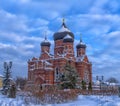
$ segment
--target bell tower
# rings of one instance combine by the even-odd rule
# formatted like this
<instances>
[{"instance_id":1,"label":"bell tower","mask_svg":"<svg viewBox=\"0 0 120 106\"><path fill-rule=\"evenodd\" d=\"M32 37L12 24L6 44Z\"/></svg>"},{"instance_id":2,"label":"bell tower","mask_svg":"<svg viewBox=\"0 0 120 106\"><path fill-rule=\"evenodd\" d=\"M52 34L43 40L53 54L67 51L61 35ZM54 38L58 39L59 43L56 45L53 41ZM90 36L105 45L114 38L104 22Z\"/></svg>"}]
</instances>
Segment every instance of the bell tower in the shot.
<instances>
[{"instance_id":1,"label":"bell tower","mask_svg":"<svg viewBox=\"0 0 120 106\"><path fill-rule=\"evenodd\" d=\"M77 70L81 79L81 81L83 81L87 83L85 84L92 83L92 72L91 74L92 70L92 65L90 61L89 63L89 60L86 54L86 45L87 44L83 43L82 39L82 35L80 35L80 41L76 47L77 49L76 65Z\"/></svg>"},{"instance_id":2,"label":"bell tower","mask_svg":"<svg viewBox=\"0 0 120 106\"><path fill-rule=\"evenodd\" d=\"M45 34L45 38L43 42L41 42L41 53L48 52L49 54L50 50L50 45L51 45L49 41L48 42L47 38Z\"/></svg>"},{"instance_id":3,"label":"bell tower","mask_svg":"<svg viewBox=\"0 0 120 106\"><path fill-rule=\"evenodd\" d=\"M49 58L48 54L50 53L50 48L51 44L47 39L46 34L45 37L44 41L41 42L41 53L40 58L43 59L48 59Z\"/></svg>"}]
</instances>

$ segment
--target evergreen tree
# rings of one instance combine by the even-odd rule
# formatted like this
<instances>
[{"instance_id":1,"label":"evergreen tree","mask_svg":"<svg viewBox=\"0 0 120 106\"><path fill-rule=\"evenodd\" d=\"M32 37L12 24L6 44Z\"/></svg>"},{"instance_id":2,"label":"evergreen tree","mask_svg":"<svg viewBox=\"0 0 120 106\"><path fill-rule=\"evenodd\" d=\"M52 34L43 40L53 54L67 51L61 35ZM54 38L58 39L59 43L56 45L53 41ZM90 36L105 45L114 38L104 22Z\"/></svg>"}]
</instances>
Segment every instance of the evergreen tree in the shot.
<instances>
[{"instance_id":1,"label":"evergreen tree","mask_svg":"<svg viewBox=\"0 0 120 106\"><path fill-rule=\"evenodd\" d=\"M83 79L81 82L82 88L84 91L86 88L86 83Z\"/></svg>"},{"instance_id":2,"label":"evergreen tree","mask_svg":"<svg viewBox=\"0 0 120 106\"><path fill-rule=\"evenodd\" d=\"M63 89L69 89L67 88L72 89L76 88L77 78L78 80L78 75L76 69L73 67L68 63L66 63L65 68L64 66L63 72L60 77L61 87Z\"/></svg>"},{"instance_id":3,"label":"evergreen tree","mask_svg":"<svg viewBox=\"0 0 120 106\"><path fill-rule=\"evenodd\" d=\"M10 88L10 84L11 72L12 62L9 63L9 66L5 61L4 66L4 71L3 84L3 94L5 94L5 96L8 92Z\"/></svg>"},{"instance_id":4,"label":"evergreen tree","mask_svg":"<svg viewBox=\"0 0 120 106\"><path fill-rule=\"evenodd\" d=\"M90 81L88 85L88 90L92 90L92 85Z\"/></svg>"}]
</instances>

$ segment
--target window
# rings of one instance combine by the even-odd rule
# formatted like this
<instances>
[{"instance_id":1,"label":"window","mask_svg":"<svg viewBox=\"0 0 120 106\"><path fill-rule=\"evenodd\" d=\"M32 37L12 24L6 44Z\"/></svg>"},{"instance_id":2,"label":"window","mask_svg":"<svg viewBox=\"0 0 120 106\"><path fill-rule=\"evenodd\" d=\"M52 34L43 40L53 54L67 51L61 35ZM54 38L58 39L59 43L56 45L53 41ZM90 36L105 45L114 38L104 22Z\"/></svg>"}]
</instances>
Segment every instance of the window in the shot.
<instances>
[{"instance_id":1,"label":"window","mask_svg":"<svg viewBox=\"0 0 120 106\"><path fill-rule=\"evenodd\" d=\"M31 64L30 67L30 71L34 70L35 68L35 64Z\"/></svg>"},{"instance_id":2,"label":"window","mask_svg":"<svg viewBox=\"0 0 120 106\"><path fill-rule=\"evenodd\" d=\"M84 80L87 84L89 81L89 74L88 70L85 70L84 75Z\"/></svg>"},{"instance_id":3,"label":"window","mask_svg":"<svg viewBox=\"0 0 120 106\"><path fill-rule=\"evenodd\" d=\"M55 69L55 81L58 82L59 80L60 75L59 68L57 66Z\"/></svg>"}]
</instances>

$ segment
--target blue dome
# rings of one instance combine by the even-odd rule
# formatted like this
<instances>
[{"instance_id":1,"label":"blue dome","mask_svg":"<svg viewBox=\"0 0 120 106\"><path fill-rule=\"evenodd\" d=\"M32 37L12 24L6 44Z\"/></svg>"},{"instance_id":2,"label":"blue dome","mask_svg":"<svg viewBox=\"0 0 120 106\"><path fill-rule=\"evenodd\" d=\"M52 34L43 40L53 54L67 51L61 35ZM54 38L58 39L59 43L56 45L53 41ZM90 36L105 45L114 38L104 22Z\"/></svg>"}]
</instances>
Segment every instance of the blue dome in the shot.
<instances>
[{"instance_id":1,"label":"blue dome","mask_svg":"<svg viewBox=\"0 0 120 106\"><path fill-rule=\"evenodd\" d=\"M45 39L42 43L41 41L41 46L46 46L50 47L51 43L48 41L46 37L45 38Z\"/></svg>"},{"instance_id":2,"label":"blue dome","mask_svg":"<svg viewBox=\"0 0 120 106\"><path fill-rule=\"evenodd\" d=\"M86 44L83 43L81 38L79 44L76 45L76 47L77 49L82 48L86 48Z\"/></svg>"}]
</instances>

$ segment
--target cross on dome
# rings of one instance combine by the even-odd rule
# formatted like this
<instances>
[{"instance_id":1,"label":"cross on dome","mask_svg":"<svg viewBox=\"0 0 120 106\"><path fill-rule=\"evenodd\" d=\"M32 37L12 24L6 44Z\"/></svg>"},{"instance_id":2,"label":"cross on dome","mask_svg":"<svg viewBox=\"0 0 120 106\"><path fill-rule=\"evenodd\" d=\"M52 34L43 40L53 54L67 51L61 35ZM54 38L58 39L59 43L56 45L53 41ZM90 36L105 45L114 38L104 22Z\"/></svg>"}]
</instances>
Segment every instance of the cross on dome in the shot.
<instances>
[{"instance_id":1,"label":"cross on dome","mask_svg":"<svg viewBox=\"0 0 120 106\"><path fill-rule=\"evenodd\" d=\"M82 42L82 34L80 32L80 42Z\"/></svg>"},{"instance_id":2,"label":"cross on dome","mask_svg":"<svg viewBox=\"0 0 120 106\"><path fill-rule=\"evenodd\" d=\"M78 45L75 46L79 49L80 48L86 48L86 44L82 42L82 34L80 34L80 41Z\"/></svg>"},{"instance_id":3,"label":"cross on dome","mask_svg":"<svg viewBox=\"0 0 120 106\"><path fill-rule=\"evenodd\" d=\"M47 39L47 32L45 30L44 35L46 41Z\"/></svg>"},{"instance_id":4,"label":"cross on dome","mask_svg":"<svg viewBox=\"0 0 120 106\"><path fill-rule=\"evenodd\" d=\"M67 27L65 23L65 19L63 17L62 22L62 26L59 30L58 32L71 32Z\"/></svg>"},{"instance_id":5,"label":"cross on dome","mask_svg":"<svg viewBox=\"0 0 120 106\"><path fill-rule=\"evenodd\" d=\"M41 42L41 46L50 46L51 45L49 41L47 39L47 32L45 30L44 34L44 38L45 37L43 42Z\"/></svg>"}]
</instances>

